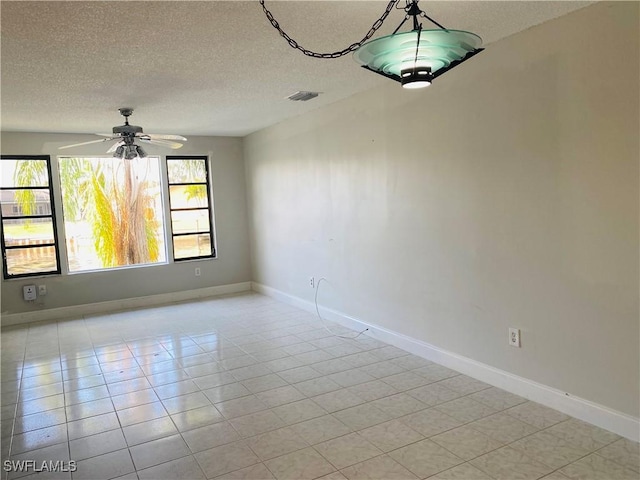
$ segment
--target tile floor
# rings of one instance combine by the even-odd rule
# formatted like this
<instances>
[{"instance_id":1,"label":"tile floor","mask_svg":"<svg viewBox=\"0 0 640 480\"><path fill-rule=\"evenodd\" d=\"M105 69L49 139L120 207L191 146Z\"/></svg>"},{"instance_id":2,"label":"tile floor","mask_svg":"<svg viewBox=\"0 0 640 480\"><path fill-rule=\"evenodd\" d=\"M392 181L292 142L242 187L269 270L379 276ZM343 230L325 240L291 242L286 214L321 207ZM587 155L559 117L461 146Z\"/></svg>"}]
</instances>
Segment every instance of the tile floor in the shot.
<instances>
[{"instance_id":1,"label":"tile floor","mask_svg":"<svg viewBox=\"0 0 640 480\"><path fill-rule=\"evenodd\" d=\"M313 315L252 292L197 302L4 329L2 333L1 392L2 460L34 460L41 470L43 461L76 461L76 472L3 472L4 478L143 479L425 479L639 479L640 473L638 444L365 336L352 340L330 335Z\"/></svg>"}]
</instances>

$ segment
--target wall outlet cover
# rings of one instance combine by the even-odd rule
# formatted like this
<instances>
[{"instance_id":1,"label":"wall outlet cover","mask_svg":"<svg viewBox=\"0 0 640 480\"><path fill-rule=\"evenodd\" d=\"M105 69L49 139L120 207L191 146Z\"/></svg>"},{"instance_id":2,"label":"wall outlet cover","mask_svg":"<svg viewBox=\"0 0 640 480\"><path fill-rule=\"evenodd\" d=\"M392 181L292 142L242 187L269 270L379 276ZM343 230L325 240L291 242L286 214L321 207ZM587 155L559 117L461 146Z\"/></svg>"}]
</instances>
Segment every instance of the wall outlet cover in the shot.
<instances>
[{"instance_id":1,"label":"wall outlet cover","mask_svg":"<svg viewBox=\"0 0 640 480\"><path fill-rule=\"evenodd\" d=\"M509 328L509 345L515 347L519 348L521 347L520 334L520 329L514 328Z\"/></svg>"},{"instance_id":2,"label":"wall outlet cover","mask_svg":"<svg viewBox=\"0 0 640 480\"><path fill-rule=\"evenodd\" d=\"M23 286L23 296L25 301L33 301L37 299L36 286L34 285L25 285L27 286Z\"/></svg>"}]
</instances>

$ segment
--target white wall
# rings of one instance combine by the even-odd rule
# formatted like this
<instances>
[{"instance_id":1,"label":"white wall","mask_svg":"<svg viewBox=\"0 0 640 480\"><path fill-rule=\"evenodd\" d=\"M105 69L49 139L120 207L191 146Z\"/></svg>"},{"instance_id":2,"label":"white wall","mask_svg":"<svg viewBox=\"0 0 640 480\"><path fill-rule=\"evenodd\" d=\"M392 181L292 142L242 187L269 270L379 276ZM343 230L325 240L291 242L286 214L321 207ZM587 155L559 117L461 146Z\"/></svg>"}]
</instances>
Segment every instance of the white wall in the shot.
<instances>
[{"instance_id":1,"label":"white wall","mask_svg":"<svg viewBox=\"0 0 640 480\"><path fill-rule=\"evenodd\" d=\"M176 152L151 146L145 148L150 155L180 154L209 156L213 190L215 222L218 258L96 272L77 273L68 275L6 280L2 280L2 314L9 314L31 312L64 307L186 291L251 281L244 170L241 139L228 137L190 137L184 147ZM50 154L53 162L58 155L105 155L106 145L90 145L72 150L58 150L59 146L96 139L93 135L13 133L2 132L1 154L12 155ZM22 285L46 283L48 290L47 296L38 299L44 301L44 306L32 305L22 300ZM56 202L58 223L61 229L62 211L58 188ZM194 276L195 266L201 268L201 277Z\"/></svg>"},{"instance_id":2,"label":"white wall","mask_svg":"<svg viewBox=\"0 0 640 480\"><path fill-rule=\"evenodd\" d=\"M407 92L394 82L246 137L244 142L254 281L302 299L314 300L307 277L327 277L320 290L320 303L349 315L639 418L639 338L638 265L639 195L638 3L600 3L490 45L485 52L435 81L428 90ZM509 326L522 329L522 349L507 346Z\"/></svg>"}]
</instances>

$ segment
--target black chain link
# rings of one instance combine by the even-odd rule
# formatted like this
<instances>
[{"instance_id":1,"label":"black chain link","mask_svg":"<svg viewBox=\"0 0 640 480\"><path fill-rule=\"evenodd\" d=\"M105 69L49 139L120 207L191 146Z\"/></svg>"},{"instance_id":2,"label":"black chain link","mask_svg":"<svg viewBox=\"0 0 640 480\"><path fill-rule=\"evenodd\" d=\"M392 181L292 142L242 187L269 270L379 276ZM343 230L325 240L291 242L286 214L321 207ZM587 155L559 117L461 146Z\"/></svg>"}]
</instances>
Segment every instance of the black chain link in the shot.
<instances>
[{"instance_id":1,"label":"black chain link","mask_svg":"<svg viewBox=\"0 0 640 480\"><path fill-rule=\"evenodd\" d=\"M372 26L363 39L358 42L352 44L343 50L330 53L319 53L308 50L300 45L285 32L282 29L269 10L265 7L265 0L259 0L265 14L272 25L289 44L293 48L300 50L304 54L311 57L328 59L331 58L339 58L360 48L366 41L370 39L381 26L396 4L400 0L390 0L385 11L382 15Z\"/></svg>"}]
</instances>

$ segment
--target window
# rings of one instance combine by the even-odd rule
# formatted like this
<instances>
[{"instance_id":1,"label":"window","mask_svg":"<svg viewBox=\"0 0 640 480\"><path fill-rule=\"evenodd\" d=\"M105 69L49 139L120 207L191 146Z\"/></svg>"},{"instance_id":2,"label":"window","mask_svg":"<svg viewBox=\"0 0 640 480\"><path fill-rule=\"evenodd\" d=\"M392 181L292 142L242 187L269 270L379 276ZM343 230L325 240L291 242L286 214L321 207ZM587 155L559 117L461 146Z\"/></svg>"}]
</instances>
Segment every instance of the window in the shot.
<instances>
[{"instance_id":1,"label":"window","mask_svg":"<svg viewBox=\"0 0 640 480\"><path fill-rule=\"evenodd\" d=\"M46 274L60 274L60 269L56 221L53 211L53 199L51 183L51 168L49 156L8 156L2 155L0 159L1 240L3 257L4 278L13 278Z\"/></svg>"},{"instance_id":2,"label":"window","mask_svg":"<svg viewBox=\"0 0 640 480\"><path fill-rule=\"evenodd\" d=\"M212 208L207 156L191 157L167 156L167 164L168 184L174 259L177 261L208 257L215 257L215 250L212 219Z\"/></svg>"},{"instance_id":3,"label":"window","mask_svg":"<svg viewBox=\"0 0 640 480\"><path fill-rule=\"evenodd\" d=\"M166 255L159 161L158 157L137 158L133 160L97 157L58 157L62 194L62 201L69 271L73 272L166 262Z\"/></svg>"}]
</instances>

